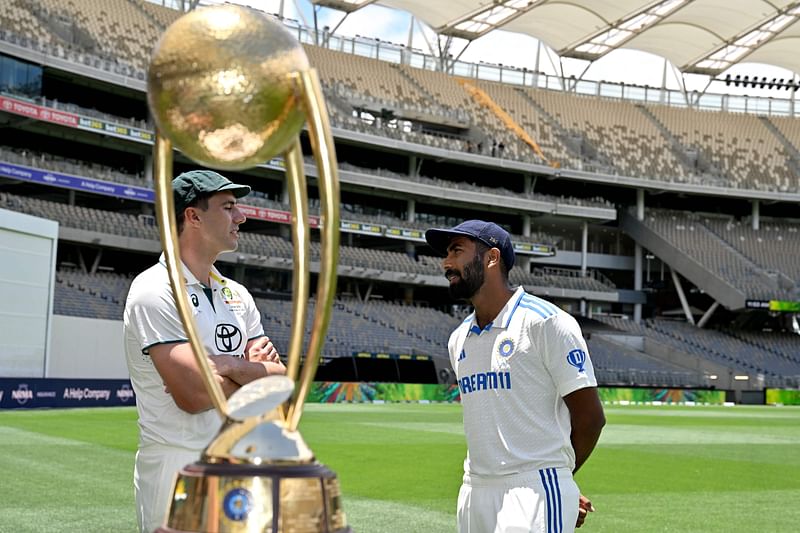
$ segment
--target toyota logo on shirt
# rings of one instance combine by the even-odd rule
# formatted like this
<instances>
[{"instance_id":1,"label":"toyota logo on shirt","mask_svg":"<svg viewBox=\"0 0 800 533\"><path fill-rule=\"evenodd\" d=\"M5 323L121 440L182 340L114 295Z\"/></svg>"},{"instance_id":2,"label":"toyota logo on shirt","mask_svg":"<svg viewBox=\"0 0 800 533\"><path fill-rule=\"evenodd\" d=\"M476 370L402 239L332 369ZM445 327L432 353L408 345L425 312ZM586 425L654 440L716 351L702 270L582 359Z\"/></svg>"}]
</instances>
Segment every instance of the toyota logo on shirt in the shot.
<instances>
[{"instance_id":1,"label":"toyota logo on shirt","mask_svg":"<svg viewBox=\"0 0 800 533\"><path fill-rule=\"evenodd\" d=\"M242 341L242 336L241 332L237 326L232 324L217 324L215 332L215 341L216 347L220 352L229 353L237 351L241 345Z\"/></svg>"}]
</instances>

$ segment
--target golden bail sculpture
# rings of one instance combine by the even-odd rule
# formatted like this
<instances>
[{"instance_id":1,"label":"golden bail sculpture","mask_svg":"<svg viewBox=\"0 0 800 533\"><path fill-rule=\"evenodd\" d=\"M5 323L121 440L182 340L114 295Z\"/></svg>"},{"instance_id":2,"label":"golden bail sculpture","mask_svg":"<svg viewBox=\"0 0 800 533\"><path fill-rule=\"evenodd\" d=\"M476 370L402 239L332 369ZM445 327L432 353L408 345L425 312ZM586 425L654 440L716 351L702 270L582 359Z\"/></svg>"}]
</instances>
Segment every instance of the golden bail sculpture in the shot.
<instances>
[{"instance_id":1,"label":"golden bail sculpture","mask_svg":"<svg viewBox=\"0 0 800 533\"><path fill-rule=\"evenodd\" d=\"M185 467L178 474L162 532L206 531L223 532L321 533L350 533L342 507L339 485L335 473L317 461L297 430L308 391L314 378L335 295L339 239L339 193L337 167L326 107L316 72L310 66L301 44L279 23L256 10L230 5L198 9L181 17L168 28L154 50L148 75L148 103L157 126L154 161L157 214L163 247L176 304L211 400L225 422L198 462ZM173 145L189 158L208 167L225 170L247 169L283 153L291 205L294 258L292 327L286 376L269 376L245 385L227 400L213 377L192 315L182 274L171 185ZM321 258L312 331L301 372L300 366L306 310L310 295L309 228L306 184L299 135L305 122L319 174Z\"/></svg>"}]
</instances>

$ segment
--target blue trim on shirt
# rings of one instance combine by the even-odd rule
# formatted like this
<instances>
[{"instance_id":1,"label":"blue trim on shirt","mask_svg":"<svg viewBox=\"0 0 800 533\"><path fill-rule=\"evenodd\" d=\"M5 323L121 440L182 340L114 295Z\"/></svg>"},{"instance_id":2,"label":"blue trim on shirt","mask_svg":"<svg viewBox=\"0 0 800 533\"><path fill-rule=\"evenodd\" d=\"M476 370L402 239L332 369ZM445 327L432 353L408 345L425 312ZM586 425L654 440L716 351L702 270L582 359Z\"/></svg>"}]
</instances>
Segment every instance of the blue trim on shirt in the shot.
<instances>
[{"instance_id":1,"label":"blue trim on shirt","mask_svg":"<svg viewBox=\"0 0 800 533\"><path fill-rule=\"evenodd\" d=\"M526 293L524 291L517 300L510 312L508 319L504 327L507 329L513 316L513 315L517 308L520 304Z\"/></svg>"},{"instance_id":2,"label":"blue trim on shirt","mask_svg":"<svg viewBox=\"0 0 800 533\"><path fill-rule=\"evenodd\" d=\"M525 302L538 305L545 309L550 311L553 313L557 313L559 310L559 308L550 302L548 301L526 293Z\"/></svg>"},{"instance_id":3,"label":"blue trim on shirt","mask_svg":"<svg viewBox=\"0 0 800 533\"><path fill-rule=\"evenodd\" d=\"M548 311L538 306L532 304L522 303L519 306L525 309L531 310L535 312L540 315L544 319L548 318L554 315L554 313Z\"/></svg>"},{"instance_id":4,"label":"blue trim on shirt","mask_svg":"<svg viewBox=\"0 0 800 533\"><path fill-rule=\"evenodd\" d=\"M493 322L489 322L481 331L480 327L476 324L471 326L469 330L470 333L475 333L479 335L483 332L487 332L490 331L493 325Z\"/></svg>"}]
</instances>

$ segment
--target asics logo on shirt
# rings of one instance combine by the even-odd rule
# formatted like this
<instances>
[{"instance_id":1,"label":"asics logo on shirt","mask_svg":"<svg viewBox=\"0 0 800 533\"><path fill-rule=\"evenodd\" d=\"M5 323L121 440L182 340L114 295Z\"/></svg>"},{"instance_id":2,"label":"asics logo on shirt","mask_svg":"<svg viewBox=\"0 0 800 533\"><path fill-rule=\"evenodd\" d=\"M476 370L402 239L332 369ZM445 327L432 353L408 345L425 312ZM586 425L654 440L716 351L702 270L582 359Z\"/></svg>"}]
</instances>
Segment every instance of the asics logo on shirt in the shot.
<instances>
[{"instance_id":1,"label":"asics logo on shirt","mask_svg":"<svg viewBox=\"0 0 800 533\"><path fill-rule=\"evenodd\" d=\"M459 379L459 388L462 395L485 390L511 389L511 375L508 370L503 372L482 372L469 375Z\"/></svg>"},{"instance_id":2,"label":"asics logo on shirt","mask_svg":"<svg viewBox=\"0 0 800 533\"><path fill-rule=\"evenodd\" d=\"M227 353L234 352L238 350L242 343L242 333L236 325L222 323L224 324L217 324L215 331L215 343L217 348L220 352Z\"/></svg>"}]
</instances>

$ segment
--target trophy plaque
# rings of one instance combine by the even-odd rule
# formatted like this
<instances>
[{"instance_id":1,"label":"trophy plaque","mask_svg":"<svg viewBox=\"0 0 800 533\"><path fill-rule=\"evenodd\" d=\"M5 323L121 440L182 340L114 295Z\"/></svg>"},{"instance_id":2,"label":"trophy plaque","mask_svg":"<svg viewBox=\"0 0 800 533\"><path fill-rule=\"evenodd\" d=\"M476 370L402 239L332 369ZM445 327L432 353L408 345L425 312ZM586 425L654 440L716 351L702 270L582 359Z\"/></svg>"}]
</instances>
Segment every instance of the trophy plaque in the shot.
<instances>
[{"instance_id":1,"label":"trophy plaque","mask_svg":"<svg viewBox=\"0 0 800 533\"><path fill-rule=\"evenodd\" d=\"M148 74L148 105L157 125L154 160L156 207L163 249L176 304L212 403L223 418L222 428L197 461L178 472L165 523L158 532L199 532L350 533L342 507L339 485L335 473L317 461L297 430L305 400L315 374L335 294L339 239L339 189L334 147L324 100L316 72L310 66L302 46L280 23L257 11L232 4L194 10L175 21L165 32L155 47ZM259 165L282 153L291 205L294 268L292 323L286 376L267 376L243 386L227 399L213 377L192 316L181 268L171 184L173 145L189 158L208 167L224 170L239 170ZM306 311L310 295L309 228L307 188L299 135L305 122L319 175L321 256L312 331L301 369L301 357Z\"/></svg>"}]
</instances>

